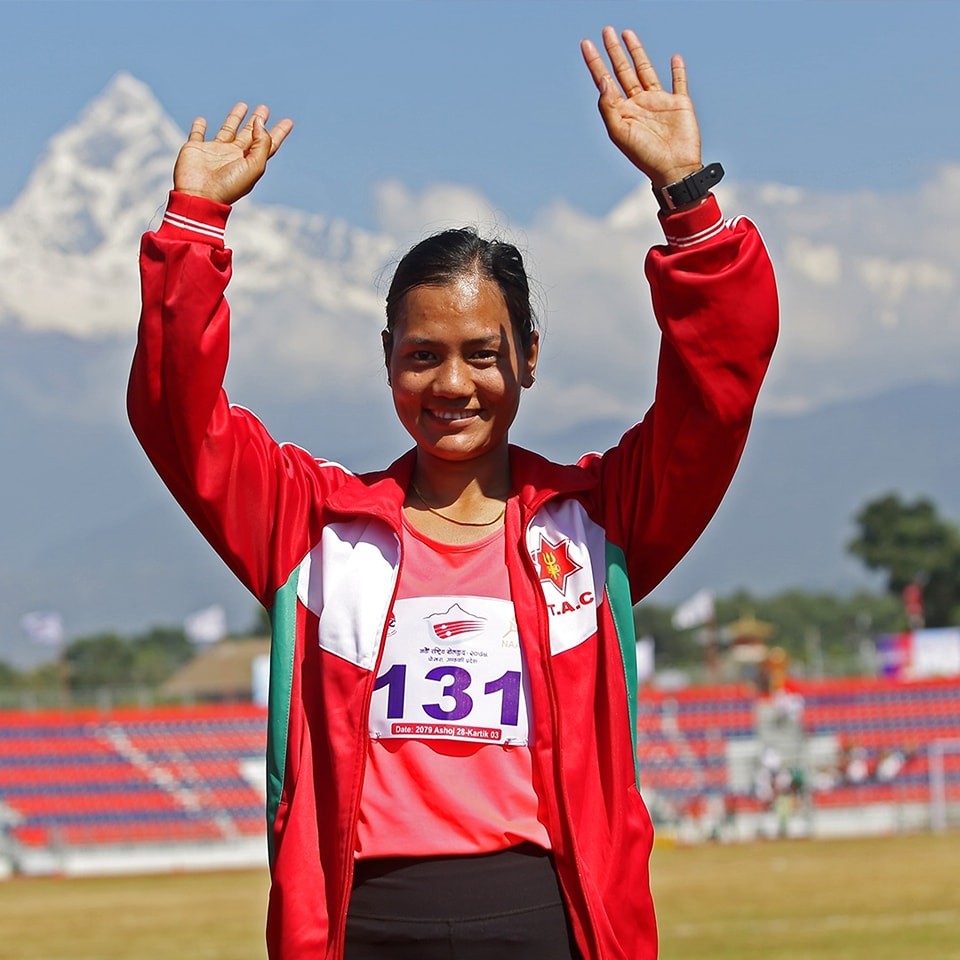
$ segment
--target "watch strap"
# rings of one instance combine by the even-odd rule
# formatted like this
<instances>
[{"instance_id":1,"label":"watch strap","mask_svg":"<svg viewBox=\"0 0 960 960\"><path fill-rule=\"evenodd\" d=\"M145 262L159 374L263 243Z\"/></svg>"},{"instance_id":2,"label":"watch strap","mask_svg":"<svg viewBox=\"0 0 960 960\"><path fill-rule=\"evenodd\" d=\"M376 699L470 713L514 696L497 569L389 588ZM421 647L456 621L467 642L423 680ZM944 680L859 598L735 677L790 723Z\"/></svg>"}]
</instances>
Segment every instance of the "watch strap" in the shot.
<instances>
[{"instance_id":1,"label":"watch strap","mask_svg":"<svg viewBox=\"0 0 960 960\"><path fill-rule=\"evenodd\" d=\"M670 212L680 207L700 199L709 193L712 188L722 179L724 172L721 163L712 163L692 173L680 180L657 189L653 190L661 209L666 212Z\"/></svg>"}]
</instances>

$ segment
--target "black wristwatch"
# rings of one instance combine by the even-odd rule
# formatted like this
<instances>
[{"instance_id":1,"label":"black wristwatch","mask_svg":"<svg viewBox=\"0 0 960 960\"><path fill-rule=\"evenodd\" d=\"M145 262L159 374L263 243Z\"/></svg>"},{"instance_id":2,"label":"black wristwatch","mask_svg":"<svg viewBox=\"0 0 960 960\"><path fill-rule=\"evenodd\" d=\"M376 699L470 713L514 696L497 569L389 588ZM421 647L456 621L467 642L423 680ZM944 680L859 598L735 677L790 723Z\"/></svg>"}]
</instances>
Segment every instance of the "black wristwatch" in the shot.
<instances>
[{"instance_id":1,"label":"black wristwatch","mask_svg":"<svg viewBox=\"0 0 960 960\"><path fill-rule=\"evenodd\" d=\"M679 207L697 200L706 195L723 178L724 170L720 163L712 163L678 181L653 190L661 209L665 212L671 212Z\"/></svg>"}]
</instances>

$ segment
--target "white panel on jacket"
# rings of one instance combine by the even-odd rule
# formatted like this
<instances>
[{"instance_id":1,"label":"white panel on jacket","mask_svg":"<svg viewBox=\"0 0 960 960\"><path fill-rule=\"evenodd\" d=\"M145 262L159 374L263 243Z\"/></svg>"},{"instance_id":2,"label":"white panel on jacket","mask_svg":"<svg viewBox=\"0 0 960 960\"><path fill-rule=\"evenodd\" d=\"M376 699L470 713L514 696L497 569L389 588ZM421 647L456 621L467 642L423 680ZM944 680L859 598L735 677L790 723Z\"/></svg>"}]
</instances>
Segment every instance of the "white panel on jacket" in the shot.
<instances>
[{"instance_id":1,"label":"white panel on jacket","mask_svg":"<svg viewBox=\"0 0 960 960\"><path fill-rule=\"evenodd\" d=\"M582 504L574 499L548 504L536 514L527 531L527 546L539 578L549 617L551 654L559 654L582 643L597 633L597 605L603 602L606 561L604 530L588 516Z\"/></svg>"},{"instance_id":2,"label":"white panel on jacket","mask_svg":"<svg viewBox=\"0 0 960 960\"><path fill-rule=\"evenodd\" d=\"M365 669L374 668L393 594L400 559L400 544L396 534L382 521L365 518L328 524L323 530L320 541L301 563L297 591L299 601L319 618L318 641L321 648Z\"/></svg>"}]
</instances>

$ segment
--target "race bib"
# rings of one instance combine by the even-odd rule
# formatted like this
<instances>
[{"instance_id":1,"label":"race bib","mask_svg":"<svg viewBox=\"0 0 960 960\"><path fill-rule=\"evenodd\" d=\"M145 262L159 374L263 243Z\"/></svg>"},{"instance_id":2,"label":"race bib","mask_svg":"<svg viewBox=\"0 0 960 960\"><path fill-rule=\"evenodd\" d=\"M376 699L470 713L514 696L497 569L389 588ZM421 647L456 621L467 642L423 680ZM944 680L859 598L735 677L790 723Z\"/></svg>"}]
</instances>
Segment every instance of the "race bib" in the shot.
<instances>
[{"instance_id":1,"label":"race bib","mask_svg":"<svg viewBox=\"0 0 960 960\"><path fill-rule=\"evenodd\" d=\"M449 597L404 598L395 602L371 703L369 725L371 738L440 739L527 745L530 729L528 680L519 641L513 603L492 598Z\"/></svg>"}]
</instances>

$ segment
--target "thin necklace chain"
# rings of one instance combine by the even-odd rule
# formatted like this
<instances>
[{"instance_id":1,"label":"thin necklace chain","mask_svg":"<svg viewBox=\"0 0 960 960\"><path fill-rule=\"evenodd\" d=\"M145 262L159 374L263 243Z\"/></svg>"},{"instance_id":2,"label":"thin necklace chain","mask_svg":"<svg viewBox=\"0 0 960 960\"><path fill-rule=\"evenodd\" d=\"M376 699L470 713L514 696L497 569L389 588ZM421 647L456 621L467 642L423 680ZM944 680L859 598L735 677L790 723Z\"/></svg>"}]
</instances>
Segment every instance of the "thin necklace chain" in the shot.
<instances>
[{"instance_id":1,"label":"thin necklace chain","mask_svg":"<svg viewBox=\"0 0 960 960\"><path fill-rule=\"evenodd\" d=\"M459 526L468 527L487 527L496 523L504 516L506 507L505 503L496 517L488 521L480 522L463 521L452 518L431 507L417 487L411 480L411 486L414 492L427 511L436 516L448 522Z\"/></svg>"}]
</instances>

